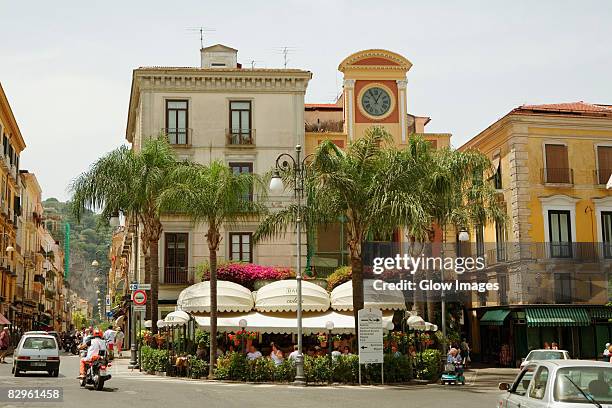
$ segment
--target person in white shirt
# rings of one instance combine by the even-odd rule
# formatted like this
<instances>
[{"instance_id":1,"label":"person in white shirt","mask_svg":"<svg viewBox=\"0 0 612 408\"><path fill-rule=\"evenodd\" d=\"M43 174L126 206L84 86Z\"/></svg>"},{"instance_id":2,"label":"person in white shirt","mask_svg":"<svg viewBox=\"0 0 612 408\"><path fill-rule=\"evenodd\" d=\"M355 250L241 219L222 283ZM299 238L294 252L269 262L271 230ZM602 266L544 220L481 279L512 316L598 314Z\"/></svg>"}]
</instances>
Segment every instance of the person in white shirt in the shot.
<instances>
[{"instance_id":1,"label":"person in white shirt","mask_svg":"<svg viewBox=\"0 0 612 408\"><path fill-rule=\"evenodd\" d=\"M247 354L247 359L250 360L255 360L262 357L262 355L260 351L258 351L254 345L252 345L249 347L249 351Z\"/></svg>"},{"instance_id":2,"label":"person in white shirt","mask_svg":"<svg viewBox=\"0 0 612 408\"><path fill-rule=\"evenodd\" d=\"M291 360L296 360L299 353L298 352L298 346L296 345L294 345L294 350L289 354L288 359Z\"/></svg>"},{"instance_id":3,"label":"person in white shirt","mask_svg":"<svg viewBox=\"0 0 612 408\"><path fill-rule=\"evenodd\" d=\"M274 364L278 366L282 364L284 360L283 353L280 349L277 348L274 342L273 341L270 345L272 349L271 351L270 358L273 360Z\"/></svg>"},{"instance_id":4,"label":"person in white shirt","mask_svg":"<svg viewBox=\"0 0 612 408\"><path fill-rule=\"evenodd\" d=\"M113 356L114 346L116 335L116 331L114 331L112 325L109 325L107 329L104 333L103 337L107 344L109 352L109 357L112 361Z\"/></svg>"},{"instance_id":5,"label":"person in white shirt","mask_svg":"<svg viewBox=\"0 0 612 408\"><path fill-rule=\"evenodd\" d=\"M81 359L80 364L80 374L79 378L83 378L85 375L85 370L86 364L92 361L93 359L98 358L100 351L107 351L106 342L103 338L102 332L96 328L93 332L93 336L89 341L87 353L86 357Z\"/></svg>"}]
</instances>

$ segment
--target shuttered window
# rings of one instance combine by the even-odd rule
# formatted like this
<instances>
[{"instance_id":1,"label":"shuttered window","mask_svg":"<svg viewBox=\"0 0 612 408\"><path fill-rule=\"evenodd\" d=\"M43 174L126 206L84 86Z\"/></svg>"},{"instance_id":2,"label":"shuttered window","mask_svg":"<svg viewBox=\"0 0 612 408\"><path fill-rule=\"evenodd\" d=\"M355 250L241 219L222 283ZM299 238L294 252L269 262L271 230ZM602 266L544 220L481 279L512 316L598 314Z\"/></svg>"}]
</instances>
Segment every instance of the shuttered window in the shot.
<instances>
[{"instance_id":1,"label":"shuttered window","mask_svg":"<svg viewBox=\"0 0 612 408\"><path fill-rule=\"evenodd\" d=\"M544 175L546 183L570 183L571 181L568 157L567 146L558 144L546 144L545 148L546 166Z\"/></svg>"},{"instance_id":2,"label":"shuttered window","mask_svg":"<svg viewBox=\"0 0 612 408\"><path fill-rule=\"evenodd\" d=\"M599 184L606 184L608 181L612 172L612 146L597 146L598 164L598 180Z\"/></svg>"}]
</instances>

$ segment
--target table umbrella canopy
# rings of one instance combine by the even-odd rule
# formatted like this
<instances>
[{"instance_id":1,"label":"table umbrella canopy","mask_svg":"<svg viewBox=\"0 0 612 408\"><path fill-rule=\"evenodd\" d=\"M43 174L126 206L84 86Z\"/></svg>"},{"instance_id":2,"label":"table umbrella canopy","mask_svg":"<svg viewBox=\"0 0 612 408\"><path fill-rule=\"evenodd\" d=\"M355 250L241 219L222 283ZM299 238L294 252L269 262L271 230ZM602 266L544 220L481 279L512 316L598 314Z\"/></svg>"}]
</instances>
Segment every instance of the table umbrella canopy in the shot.
<instances>
[{"instance_id":1,"label":"table umbrella canopy","mask_svg":"<svg viewBox=\"0 0 612 408\"><path fill-rule=\"evenodd\" d=\"M250 290L236 283L227 281L217 281L217 310L220 312L247 312L252 310L254 304L252 295ZM187 312L210 312L210 281L205 281L194 284L181 291L177 300L177 305L180 310Z\"/></svg>"},{"instance_id":2,"label":"table umbrella canopy","mask_svg":"<svg viewBox=\"0 0 612 408\"><path fill-rule=\"evenodd\" d=\"M364 307L385 310L406 310L405 300L402 292L393 290L375 290L373 284L373 280L364 280ZM348 281L336 287L331 293L331 308L340 311L353 311L353 288L352 281Z\"/></svg>"},{"instance_id":3,"label":"table umbrella canopy","mask_svg":"<svg viewBox=\"0 0 612 408\"><path fill-rule=\"evenodd\" d=\"M164 327L169 326L182 326L188 323L190 319L190 315L184 311L174 311L165 316L167 317L160 321L162 322Z\"/></svg>"},{"instance_id":4,"label":"table umbrella canopy","mask_svg":"<svg viewBox=\"0 0 612 408\"><path fill-rule=\"evenodd\" d=\"M418 315L414 314L407 319L407 323L408 327L412 330L425 331L437 331L438 329L437 325L429 322L424 321L424 319Z\"/></svg>"},{"instance_id":5,"label":"table umbrella canopy","mask_svg":"<svg viewBox=\"0 0 612 408\"><path fill-rule=\"evenodd\" d=\"M280 280L264 286L257 291L255 298L255 309L260 312L293 312L297 311L297 280ZM313 283L306 281L302 281L302 310L306 312L311 311L325 311L329 309L330 304L329 295L325 289Z\"/></svg>"},{"instance_id":6,"label":"table umbrella canopy","mask_svg":"<svg viewBox=\"0 0 612 408\"><path fill-rule=\"evenodd\" d=\"M235 332L241 329L239 322L243 318L247 323L246 330L272 334L292 334L297 333L297 318L296 313L291 312L275 313L265 313L253 311L247 314L241 313L224 313L219 315L217 319L217 330L220 332ZM325 312L307 312L303 314L303 333L307 335L323 332L328 332L325 325L330 321L334 323L334 328L331 333L338 334L355 334L353 313L345 313L333 311ZM204 330L210 330L210 316L194 316L197 324ZM384 312L382 324L384 328L393 318L393 312Z\"/></svg>"}]
</instances>

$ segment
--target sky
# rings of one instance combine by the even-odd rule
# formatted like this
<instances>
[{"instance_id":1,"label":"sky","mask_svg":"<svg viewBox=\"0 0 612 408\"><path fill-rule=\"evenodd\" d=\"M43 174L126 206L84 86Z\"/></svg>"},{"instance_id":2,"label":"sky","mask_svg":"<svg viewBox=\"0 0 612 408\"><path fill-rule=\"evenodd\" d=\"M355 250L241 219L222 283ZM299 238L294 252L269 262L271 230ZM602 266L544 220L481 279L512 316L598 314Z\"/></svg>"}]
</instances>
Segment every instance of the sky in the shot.
<instances>
[{"instance_id":1,"label":"sky","mask_svg":"<svg viewBox=\"0 0 612 408\"><path fill-rule=\"evenodd\" d=\"M291 47L288 67L310 70L313 74L306 96L306 102L332 102L341 90L342 78L337 68L340 61L355 51L379 47L402 54L414 64L408 75L408 112L433 118L426 131L453 133L452 143L456 148L518 105L578 101L612 104L612 1L526 1L412 1L310 0L208 1L204 0L158 1L28 1L0 0L0 78L27 145L21 157L21 167L36 173L45 197L70 198L69 183L103 154L124 143L132 70L140 66L199 66L199 33L188 29L202 26L215 30L205 33L205 46L220 43L239 49L238 58L243 65L274 69L284 65L280 47Z\"/></svg>"}]
</instances>

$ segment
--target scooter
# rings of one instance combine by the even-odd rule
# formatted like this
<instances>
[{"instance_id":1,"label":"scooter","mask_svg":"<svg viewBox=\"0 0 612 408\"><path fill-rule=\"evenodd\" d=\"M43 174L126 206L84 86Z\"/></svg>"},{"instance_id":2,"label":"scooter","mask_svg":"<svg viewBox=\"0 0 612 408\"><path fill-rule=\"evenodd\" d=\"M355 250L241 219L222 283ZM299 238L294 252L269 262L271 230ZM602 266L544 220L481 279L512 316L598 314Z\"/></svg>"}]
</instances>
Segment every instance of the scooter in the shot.
<instances>
[{"instance_id":1,"label":"scooter","mask_svg":"<svg viewBox=\"0 0 612 408\"><path fill-rule=\"evenodd\" d=\"M465 379L463 365L459 363L445 363L444 371L441 377L441 384L457 384L461 383L463 386L465 383Z\"/></svg>"},{"instance_id":2,"label":"scooter","mask_svg":"<svg viewBox=\"0 0 612 408\"><path fill-rule=\"evenodd\" d=\"M111 374L107 373L107 369L112 365L107 361L106 352L101 350L97 359L93 359L87 366L86 374L84 378L80 379L80 386L84 387L87 385L93 385L94 389L98 391L103 391L105 382L111 379Z\"/></svg>"}]
</instances>

